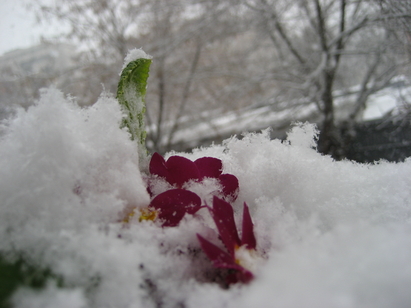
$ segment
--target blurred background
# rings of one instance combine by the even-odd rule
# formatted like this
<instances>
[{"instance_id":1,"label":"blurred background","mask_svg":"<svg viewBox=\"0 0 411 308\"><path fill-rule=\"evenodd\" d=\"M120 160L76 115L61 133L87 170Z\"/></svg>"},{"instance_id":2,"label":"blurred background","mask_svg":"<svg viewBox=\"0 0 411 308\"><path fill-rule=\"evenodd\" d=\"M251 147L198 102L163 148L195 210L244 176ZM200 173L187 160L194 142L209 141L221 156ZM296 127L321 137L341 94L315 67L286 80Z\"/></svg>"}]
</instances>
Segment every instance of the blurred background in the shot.
<instances>
[{"instance_id":1,"label":"blurred background","mask_svg":"<svg viewBox=\"0 0 411 308\"><path fill-rule=\"evenodd\" d=\"M411 57L411 0L98 0L2 0L0 6L3 19L0 23L0 121L5 126L18 107L29 108L38 98L41 87L55 86L85 107L94 103L103 91L115 93L125 55L130 49L141 48L153 57L147 92L147 125L149 150L163 153L170 150L183 151L221 141L235 134L240 139L242 132L271 128L272 138L284 138L292 123L309 121L316 124L320 130L318 150L335 158L369 162L381 159L400 162L411 155Z\"/></svg>"}]
</instances>

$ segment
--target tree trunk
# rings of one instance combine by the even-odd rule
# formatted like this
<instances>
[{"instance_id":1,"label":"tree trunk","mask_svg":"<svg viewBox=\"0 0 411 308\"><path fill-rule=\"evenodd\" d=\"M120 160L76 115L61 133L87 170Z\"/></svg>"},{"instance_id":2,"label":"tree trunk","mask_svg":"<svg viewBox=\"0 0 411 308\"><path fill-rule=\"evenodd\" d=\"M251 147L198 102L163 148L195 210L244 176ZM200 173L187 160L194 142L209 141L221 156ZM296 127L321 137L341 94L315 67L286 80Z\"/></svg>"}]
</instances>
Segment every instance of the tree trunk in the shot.
<instances>
[{"instance_id":1,"label":"tree trunk","mask_svg":"<svg viewBox=\"0 0 411 308\"><path fill-rule=\"evenodd\" d=\"M320 153L330 155L337 160L342 160L345 156L345 145L340 129L335 122L334 100L333 95L333 85L337 67L333 67L332 69L324 70L323 75L323 90L320 98L322 105L323 120L318 143L318 149Z\"/></svg>"}]
</instances>

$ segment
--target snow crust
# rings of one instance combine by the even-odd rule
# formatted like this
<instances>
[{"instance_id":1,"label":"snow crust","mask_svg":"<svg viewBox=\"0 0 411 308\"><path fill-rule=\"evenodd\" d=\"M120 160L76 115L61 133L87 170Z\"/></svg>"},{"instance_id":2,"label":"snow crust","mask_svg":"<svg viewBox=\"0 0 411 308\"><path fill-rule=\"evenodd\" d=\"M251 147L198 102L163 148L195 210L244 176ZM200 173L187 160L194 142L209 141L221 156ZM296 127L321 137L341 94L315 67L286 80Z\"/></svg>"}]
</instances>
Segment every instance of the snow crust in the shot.
<instances>
[{"instance_id":1,"label":"snow crust","mask_svg":"<svg viewBox=\"0 0 411 308\"><path fill-rule=\"evenodd\" d=\"M212 236L215 228L207 211L203 208L195 216L185 217L178 227L164 229L151 222L138 222L137 217L125 225L120 219L130 208L146 206L149 202L143 174L139 171L137 149L125 130L118 129L122 112L116 100L105 93L93 107L82 108L55 89L44 90L38 103L27 110L19 110L7 126L0 140L0 252L11 258L21 254L33 264L49 268L64 279L64 287L59 289L51 278L45 290L17 289L11 300L15 307L196 307L328 307L411 307L411 159L401 163L379 162L373 165L359 164L348 161L337 162L315 150L317 130L314 125L298 123L291 128L286 141L270 140L268 130L255 134L247 134L240 140L234 137L218 145L178 154L193 160L206 155L222 159L224 172L236 175L240 184L239 197L233 205L240 222L243 202L247 202L255 225L258 252L262 257L256 267L254 280L249 285L235 285L225 290L204 275L214 270L201 250L195 233ZM201 193L201 187L196 185L196 192Z\"/></svg>"}]
</instances>

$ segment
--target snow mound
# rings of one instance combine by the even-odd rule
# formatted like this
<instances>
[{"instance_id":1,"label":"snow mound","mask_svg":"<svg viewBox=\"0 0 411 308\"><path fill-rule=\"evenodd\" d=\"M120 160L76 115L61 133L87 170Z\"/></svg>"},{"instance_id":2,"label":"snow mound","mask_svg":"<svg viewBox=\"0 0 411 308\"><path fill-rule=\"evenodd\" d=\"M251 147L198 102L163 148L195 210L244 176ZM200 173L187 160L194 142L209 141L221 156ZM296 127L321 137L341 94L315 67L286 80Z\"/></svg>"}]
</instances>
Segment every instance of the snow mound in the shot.
<instances>
[{"instance_id":1,"label":"snow mound","mask_svg":"<svg viewBox=\"0 0 411 308\"><path fill-rule=\"evenodd\" d=\"M145 175L139 171L137 149L126 131L119 129L121 111L117 101L108 95L103 95L93 107L82 108L55 89L44 90L38 103L27 110L20 110L10 122L0 140L0 253L11 259L21 255L32 264L49 269L64 280L64 287L58 287L52 278L44 290L37 291L21 287L13 294L11 301L15 307L196 307L411 307L411 159L401 163L379 162L373 165L359 164L348 161L337 162L315 150L317 130L310 124L298 124L292 128L285 142L270 139L268 130L259 133L247 134L242 139L230 138L222 144L178 154L193 160L205 156L217 157L223 161L223 172L234 174L240 181L240 194L233 205L236 217L240 222L243 203L247 202L254 222L258 249L264 260L256 268L254 281L246 285L234 285L225 290L207 276L215 270L200 249L196 233L213 234L214 225L206 209L202 209L193 217L185 217L178 227L162 228L151 222L140 222L134 218L127 225L120 220L133 207L147 206L149 200L144 181Z\"/></svg>"}]
</instances>

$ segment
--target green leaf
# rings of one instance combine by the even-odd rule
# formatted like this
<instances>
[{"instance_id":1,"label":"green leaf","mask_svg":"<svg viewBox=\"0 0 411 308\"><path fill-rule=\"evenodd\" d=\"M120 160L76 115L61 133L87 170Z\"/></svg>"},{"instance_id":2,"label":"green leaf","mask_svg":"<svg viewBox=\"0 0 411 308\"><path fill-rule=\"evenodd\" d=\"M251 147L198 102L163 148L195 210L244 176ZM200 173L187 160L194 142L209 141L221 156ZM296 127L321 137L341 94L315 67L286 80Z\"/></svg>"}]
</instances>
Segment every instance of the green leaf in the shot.
<instances>
[{"instance_id":1,"label":"green leaf","mask_svg":"<svg viewBox=\"0 0 411 308\"><path fill-rule=\"evenodd\" d=\"M147 80L149 76L149 70L152 59L140 58L130 62L123 70L121 74L117 92L117 98L123 110L124 115L121 127L127 127L131 135L131 140L137 140L140 158L140 161L145 159L147 155L146 144L146 134L144 117L146 109L145 101L145 97L147 85Z\"/></svg>"},{"instance_id":2,"label":"green leaf","mask_svg":"<svg viewBox=\"0 0 411 308\"><path fill-rule=\"evenodd\" d=\"M62 287L63 283L62 278L52 273L50 269L35 266L27 262L21 257L16 260L12 261L0 254L0 308L7 308L11 307L8 301L17 288L23 286L35 289L41 289L46 286L46 282L50 279L57 281L57 286Z\"/></svg>"}]
</instances>

